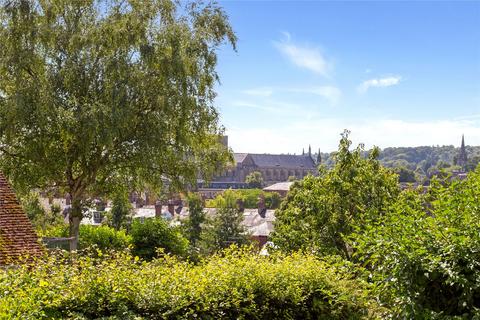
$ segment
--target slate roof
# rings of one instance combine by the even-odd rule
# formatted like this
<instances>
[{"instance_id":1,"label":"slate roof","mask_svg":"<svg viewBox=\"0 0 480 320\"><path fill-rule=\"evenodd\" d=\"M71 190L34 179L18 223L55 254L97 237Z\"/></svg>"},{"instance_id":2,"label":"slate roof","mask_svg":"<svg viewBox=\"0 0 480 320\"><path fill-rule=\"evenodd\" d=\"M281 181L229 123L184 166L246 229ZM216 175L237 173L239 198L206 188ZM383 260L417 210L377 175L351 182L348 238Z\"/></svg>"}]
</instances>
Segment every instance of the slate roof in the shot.
<instances>
[{"instance_id":1,"label":"slate roof","mask_svg":"<svg viewBox=\"0 0 480 320\"><path fill-rule=\"evenodd\" d=\"M30 221L22 209L12 189L9 185L5 177L0 172L0 265L11 264L18 263L20 258L28 256L40 256L43 252L38 240L37 236Z\"/></svg>"},{"instance_id":2,"label":"slate roof","mask_svg":"<svg viewBox=\"0 0 480 320\"><path fill-rule=\"evenodd\" d=\"M306 155L287 155L279 154L281 155L269 154L248 154L252 159L255 164L259 167L276 167L298 169L296 168L315 169L316 167L315 162L310 156Z\"/></svg>"},{"instance_id":3,"label":"slate roof","mask_svg":"<svg viewBox=\"0 0 480 320\"><path fill-rule=\"evenodd\" d=\"M242 163L246 157L247 157L248 153L234 153L234 158L235 164L240 163Z\"/></svg>"}]
</instances>

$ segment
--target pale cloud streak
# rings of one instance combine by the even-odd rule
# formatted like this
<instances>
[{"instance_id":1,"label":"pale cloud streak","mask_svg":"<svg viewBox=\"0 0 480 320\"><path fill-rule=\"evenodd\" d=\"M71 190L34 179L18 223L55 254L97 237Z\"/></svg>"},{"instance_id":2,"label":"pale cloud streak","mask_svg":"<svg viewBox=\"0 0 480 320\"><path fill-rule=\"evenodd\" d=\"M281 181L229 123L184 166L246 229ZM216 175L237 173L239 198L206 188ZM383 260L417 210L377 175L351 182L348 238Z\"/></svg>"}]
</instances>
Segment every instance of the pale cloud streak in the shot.
<instances>
[{"instance_id":1,"label":"pale cloud streak","mask_svg":"<svg viewBox=\"0 0 480 320\"><path fill-rule=\"evenodd\" d=\"M284 55L294 64L302 68L304 68L314 72L327 78L330 78L330 73L332 69L332 63L327 60L322 53L319 48L303 45L296 44L291 41L291 37L289 33L285 32L284 34L286 39L281 41L275 41L274 44L277 49Z\"/></svg>"},{"instance_id":2,"label":"pale cloud streak","mask_svg":"<svg viewBox=\"0 0 480 320\"><path fill-rule=\"evenodd\" d=\"M363 93L367 92L369 88L376 87L387 87L391 86L398 85L402 79L400 76L391 76L387 77L381 78L376 78L370 79L365 81L357 87L358 92Z\"/></svg>"}]
</instances>

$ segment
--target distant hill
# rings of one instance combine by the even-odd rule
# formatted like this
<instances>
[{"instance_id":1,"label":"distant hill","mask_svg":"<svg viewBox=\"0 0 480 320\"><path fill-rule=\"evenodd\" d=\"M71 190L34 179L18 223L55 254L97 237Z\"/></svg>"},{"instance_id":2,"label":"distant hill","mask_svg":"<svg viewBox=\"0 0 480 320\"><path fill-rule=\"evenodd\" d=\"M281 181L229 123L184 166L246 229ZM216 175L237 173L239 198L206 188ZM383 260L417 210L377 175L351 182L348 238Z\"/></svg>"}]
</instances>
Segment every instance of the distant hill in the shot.
<instances>
[{"instance_id":1,"label":"distant hill","mask_svg":"<svg viewBox=\"0 0 480 320\"><path fill-rule=\"evenodd\" d=\"M401 180L406 180L411 181L413 177L416 181L420 182L443 170L447 172L460 169L456 165L456 159L459 153L460 148L453 146L422 146L418 147L393 147L382 149L380 153L379 159L384 166L394 168L400 175ZM480 146L466 146L468 160L467 171L473 170L480 162ZM329 167L333 165L332 153L321 153L322 159L322 163Z\"/></svg>"}]
</instances>

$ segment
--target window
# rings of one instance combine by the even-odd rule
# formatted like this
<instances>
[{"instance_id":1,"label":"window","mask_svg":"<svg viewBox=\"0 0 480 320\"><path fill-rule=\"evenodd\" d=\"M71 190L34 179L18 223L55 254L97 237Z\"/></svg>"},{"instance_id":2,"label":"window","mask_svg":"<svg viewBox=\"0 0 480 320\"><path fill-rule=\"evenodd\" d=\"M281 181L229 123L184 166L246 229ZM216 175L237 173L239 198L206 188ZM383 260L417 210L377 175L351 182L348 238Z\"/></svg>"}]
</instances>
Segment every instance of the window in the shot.
<instances>
[{"instance_id":1,"label":"window","mask_svg":"<svg viewBox=\"0 0 480 320\"><path fill-rule=\"evenodd\" d=\"M103 217L103 213L98 211L95 211L93 215L93 222L97 224L98 224L102 223Z\"/></svg>"}]
</instances>

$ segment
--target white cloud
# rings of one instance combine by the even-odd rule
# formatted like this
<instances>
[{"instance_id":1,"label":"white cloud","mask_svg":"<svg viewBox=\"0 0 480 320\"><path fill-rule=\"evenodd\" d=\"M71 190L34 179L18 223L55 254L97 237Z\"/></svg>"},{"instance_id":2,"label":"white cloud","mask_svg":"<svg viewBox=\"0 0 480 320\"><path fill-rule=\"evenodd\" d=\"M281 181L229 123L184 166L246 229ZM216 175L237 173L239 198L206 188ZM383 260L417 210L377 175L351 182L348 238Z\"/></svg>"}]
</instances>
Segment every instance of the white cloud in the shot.
<instances>
[{"instance_id":1,"label":"white cloud","mask_svg":"<svg viewBox=\"0 0 480 320\"><path fill-rule=\"evenodd\" d=\"M399 84L402 78L399 76L389 76L391 77L378 78L370 79L365 81L361 84L357 88L360 93L365 93L369 88L374 87L387 87Z\"/></svg>"},{"instance_id":2,"label":"white cloud","mask_svg":"<svg viewBox=\"0 0 480 320\"><path fill-rule=\"evenodd\" d=\"M259 128L237 128L231 127L227 129L232 148L237 152L278 153L300 153L302 148L311 144L314 151L319 147L324 151L336 151L341 132L345 129L351 130L354 144L364 143L368 149L375 145L382 148L396 146L448 145L460 145L461 134L465 134L465 140L468 145L480 145L480 120L452 120L410 121L391 119L364 119L356 120L334 119L323 119L317 117L310 119L302 119L285 126L274 126Z\"/></svg>"},{"instance_id":3,"label":"white cloud","mask_svg":"<svg viewBox=\"0 0 480 320\"><path fill-rule=\"evenodd\" d=\"M285 32L286 39L281 41L275 41L274 44L277 49L283 54L294 64L298 66L309 70L328 78L330 74L332 68L332 64L327 60L321 52L319 48L307 46L304 46L292 43L291 40L290 34Z\"/></svg>"}]
</instances>

